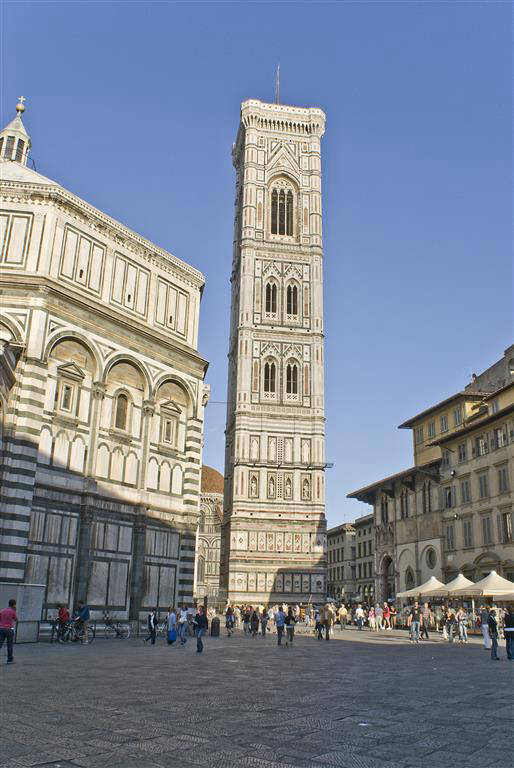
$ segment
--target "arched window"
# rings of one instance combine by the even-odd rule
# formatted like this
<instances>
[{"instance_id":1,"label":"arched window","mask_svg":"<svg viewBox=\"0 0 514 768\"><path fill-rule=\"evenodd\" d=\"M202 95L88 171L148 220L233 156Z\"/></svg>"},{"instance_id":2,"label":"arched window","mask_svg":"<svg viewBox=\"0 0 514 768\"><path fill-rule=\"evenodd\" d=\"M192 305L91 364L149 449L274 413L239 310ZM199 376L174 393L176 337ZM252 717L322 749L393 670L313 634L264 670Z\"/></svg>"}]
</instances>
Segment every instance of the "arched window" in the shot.
<instances>
[{"instance_id":1,"label":"arched window","mask_svg":"<svg viewBox=\"0 0 514 768\"><path fill-rule=\"evenodd\" d=\"M274 234L278 234L278 193L277 189L272 190L271 205L271 232Z\"/></svg>"},{"instance_id":2,"label":"arched window","mask_svg":"<svg viewBox=\"0 0 514 768\"><path fill-rule=\"evenodd\" d=\"M277 314L277 287L275 283L268 282L266 286L265 307L265 312L268 314Z\"/></svg>"},{"instance_id":3,"label":"arched window","mask_svg":"<svg viewBox=\"0 0 514 768\"><path fill-rule=\"evenodd\" d=\"M298 289L296 285L288 285L286 295L286 311L288 316L298 316Z\"/></svg>"},{"instance_id":4,"label":"arched window","mask_svg":"<svg viewBox=\"0 0 514 768\"><path fill-rule=\"evenodd\" d=\"M293 236L294 207L294 196L291 189L285 189L283 186L278 188L276 186L271 193L271 233L273 234Z\"/></svg>"},{"instance_id":5,"label":"arched window","mask_svg":"<svg viewBox=\"0 0 514 768\"><path fill-rule=\"evenodd\" d=\"M415 584L414 574L413 573L411 568L410 567L406 569L405 578L405 586L407 590L410 589L414 588Z\"/></svg>"},{"instance_id":6,"label":"arched window","mask_svg":"<svg viewBox=\"0 0 514 768\"><path fill-rule=\"evenodd\" d=\"M116 397L115 416L115 429L126 430L127 428L128 406L128 398L126 394L121 393Z\"/></svg>"},{"instance_id":7,"label":"arched window","mask_svg":"<svg viewBox=\"0 0 514 768\"><path fill-rule=\"evenodd\" d=\"M298 395L298 366L294 363L288 363L286 367L286 393L292 395Z\"/></svg>"},{"instance_id":8,"label":"arched window","mask_svg":"<svg viewBox=\"0 0 514 768\"><path fill-rule=\"evenodd\" d=\"M19 139L17 144L15 160L18 162L22 162L23 158L25 143L23 140Z\"/></svg>"},{"instance_id":9,"label":"arched window","mask_svg":"<svg viewBox=\"0 0 514 768\"><path fill-rule=\"evenodd\" d=\"M276 392L276 364L273 362L266 362L264 368L264 393L272 394Z\"/></svg>"}]
</instances>

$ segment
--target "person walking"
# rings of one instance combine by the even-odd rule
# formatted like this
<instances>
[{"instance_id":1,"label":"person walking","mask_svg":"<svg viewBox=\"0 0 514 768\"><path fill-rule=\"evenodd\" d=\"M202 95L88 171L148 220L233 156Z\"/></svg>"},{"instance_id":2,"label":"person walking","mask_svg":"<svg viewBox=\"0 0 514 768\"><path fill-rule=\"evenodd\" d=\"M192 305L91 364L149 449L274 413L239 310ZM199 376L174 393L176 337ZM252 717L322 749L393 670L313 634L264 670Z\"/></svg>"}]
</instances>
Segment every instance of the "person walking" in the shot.
<instances>
[{"instance_id":1,"label":"person walking","mask_svg":"<svg viewBox=\"0 0 514 768\"><path fill-rule=\"evenodd\" d=\"M178 634L181 646L185 646L187 641L188 619L188 613L186 604L183 604L179 617L178 622Z\"/></svg>"},{"instance_id":2,"label":"person walking","mask_svg":"<svg viewBox=\"0 0 514 768\"><path fill-rule=\"evenodd\" d=\"M355 612L355 616L358 629L362 631L364 619L364 611L361 605L359 604Z\"/></svg>"},{"instance_id":3,"label":"person walking","mask_svg":"<svg viewBox=\"0 0 514 768\"><path fill-rule=\"evenodd\" d=\"M504 633L506 646L507 660L514 660L514 610L512 605L507 605L504 617Z\"/></svg>"},{"instance_id":4,"label":"person walking","mask_svg":"<svg viewBox=\"0 0 514 768\"><path fill-rule=\"evenodd\" d=\"M227 632L227 636L230 637L232 636L235 622L235 618L233 610L231 606L228 606L225 616L226 626Z\"/></svg>"},{"instance_id":5,"label":"person walking","mask_svg":"<svg viewBox=\"0 0 514 768\"><path fill-rule=\"evenodd\" d=\"M250 626L251 614L250 609L248 606L244 609L243 616L243 626L244 634L248 636L250 633Z\"/></svg>"},{"instance_id":6,"label":"person walking","mask_svg":"<svg viewBox=\"0 0 514 768\"><path fill-rule=\"evenodd\" d=\"M156 637L156 633L158 620L157 619L156 609L155 608L150 611L147 618L147 622L148 634L146 638L144 638L144 645L150 640L151 641L151 645L155 645Z\"/></svg>"},{"instance_id":7,"label":"person walking","mask_svg":"<svg viewBox=\"0 0 514 768\"><path fill-rule=\"evenodd\" d=\"M173 645L176 641L177 637L177 618L175 608L170 606L170 608L167 617L167 641L169 645Z\"/></svg>"},{"instance_id":8,"label":"person walking","mask_svg":"<svg viewBox=\"0 0 514 768\"><path fill-rule=\"evenodd\" d=\"M268 613L266 609L267 608L264 608L261 614L260 619L261 631L261 635L263 638L266 637L267 628L268 622Z\"/></svg>"},{"instance_id":9,"label":"person walking","mask_svg":"<svg viewBox=\"0 0 514 768\"><path fill-rule=\"evenodd\" d=\"M487 650L491 650L491 638L489 632L489 627L488 623L489 615L489 609L487 605L482 605L480 612L480 624L483 637L484 648Z\"/></svg>"},{"instance_id":10,"label":"person walking","mask_svg":"<svg viewBox=\"0 0 514 768\"><path fill-rule=\"evenodd\" d=\"M16 606L16 600L13 598L8 600L8 607L0 610L0 650L3 646L5 640L7 643L7 664L14 664L13 652L14 638L14 628L17 621Z\"/></svg>"},{"instance_id":11,"label":"person walking","mask_svg":"<svg viewBox=\"0 0 514 768\"><path fill-rule=\"evenodd\" d=\"M428 641L429 639L428 630L430 626L431 614L430 606L428 602L425 602L421 614L421 626L420 639L423 639L423 635Z\"/></svg>"},{"instance_id":12,"label":"person walking","mask_svg":"<svg viewBox=\"0 0 514 768\"><path fill-rule=\"evenodd\" d=\"M383 611L381 606L377 603L375 606L375 617L377 629L377 631L382 630L383 626L382 623L383 615Z\"/></svg>"},{"instance_id":13,"label":"person walking","mask_svg":"<svg viewBox=\"0 0 514 768\"><path fill-rule=\"evenodd\" d=\"M411 634L410 641L413 642L419 643L420 635L420 622L421 614L417 600L410 612L408 619L408 625L410 629Z\"/></svg>"},{"instance_id":14,"label":"person walking","mask_svg":"<svg viewBox=\"0 0 514 768\"><path fill-rule=\"evenodd\" d=\"M293 645L294 633L295 626L297 619L292 607L288 608L287 616L285 617L286 633L286 646Z\"/></svg>"},{"instance_id":15,"label":"person walking","mask_svg":"<svg viewBox=\"0 0 514 768\"><path fill-rule=\"evenodd\" d=\"M322 641L323 637L323 626L319 609L315 608L315 632L317 632L317 639Z\"/></svg>"},{"instance_id":16,"label":"person walking","mask_svg":"<svg viewBox=\"0 0 514 768\"><path fill-rule=\"evenodd\" d=\"M323 609L323 623L325 631L325 641L330 639L331 630L333 623L334 615L331 607L327 602Z\"/></svg>"},{"instance_id":17,"label":"person walking","mask_svg":"<svg viewBox=\"0 0 514 768\"><path fill-rule=\"evenodd\" d=\"M390 621L390 608L389 603L385 602L384 601L383 608L383 625L385 629L390 630L392 629Z\"/></svg>"},{"instance_id":18,"label":"person walking","mask_svg":"<svg viewBox=\"0 0 514 768\"><path fill-rule=\"evenodd\" d=\"M338 614L339 615L340 629L342 632L345 628L346 630L347 619L348 613L346 607L343 603L339 609Z\"/></svg>"},{"instance_id":19,"label":"person walking","mask_svg":"<svg viewBox=\"0 0 514 768\"><path fill-rule=\"evenodd\" d=\"M277 643L279 646L282 645L282 638L284 631L286 615L285 614L282 606L280 606L274 616L276 629L277 629Z\"/></svg>"},{"instance_id":20,"label":"person walking","mask_svg":"<svg viewBox=\"0 0 514 768\"><path fill-rule=\"evenodd\" d=\"M494 608L492 608L489 613L488 622L489 635L491 640L491 660L500 660L498 653L498 626L496 616L496 612Z\"/></svg>"},{"instance_id":21,"label":"person walking","mask_svg":"<svg viewBox=\"0 0 514 768\"><path fill-rule=\"evenodd\" d=\"M396 629L397 616L397 610L393 603L390 607L390 619L391 627L392 629Z\"/></svg>"},{"instance_id":22,"label":"person walking","mask_svg":"<svg viewBox=\"0 0 514 768\"><path fill-rule=\"evenodd\" d=\"M371 605L368 615L369 631L376 631L376 627L375 608Z\"/></svg>"},{"instance_id":23,"label":"person walking","mask_svg":"<svg viewBox=\"0 0 514 768\"><path fill-rule=\"evenodd\" d=\"M197 653L203 653L203 645L202 638L208 628L208 620L202 605L200 605L195 616L193 620L197 642Z\"/></svg>"},{"instance_id":24,"label":"person walking","mask_svg":"<svg viewBox=\"0 0 514 768\"><path fill-rule=\"evenodd\" d=\"M257 608L254 608L251 614L250 620L250 624L251 634L254 639L259 631L260 617Z\"/></svg>"}]
</instances>

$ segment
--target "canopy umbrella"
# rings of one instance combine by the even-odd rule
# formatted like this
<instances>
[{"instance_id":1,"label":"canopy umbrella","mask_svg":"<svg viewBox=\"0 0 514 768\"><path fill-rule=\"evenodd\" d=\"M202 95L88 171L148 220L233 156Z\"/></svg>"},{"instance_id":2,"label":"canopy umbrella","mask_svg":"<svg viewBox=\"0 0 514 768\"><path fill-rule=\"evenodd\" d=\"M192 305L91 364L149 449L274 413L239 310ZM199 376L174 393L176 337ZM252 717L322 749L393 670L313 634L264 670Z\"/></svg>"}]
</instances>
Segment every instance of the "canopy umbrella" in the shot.
<instances>
[{"instance_id":1,"label":"canopy umbrella","mask_svg":"<svg viewBox=\"0 0 514 768\"><path fill-rule=\"evenodd\" d=\"M509 594L514 592L514 583L498 575L495 571L491 571L486 577L471 586L466 586L460 589L452 590L452 595L457 596L474 596L499 596L503 594Z\"/></svg>"},{"instance_id":2,"label":"canopy umbrella","mask_svg":"<svg viewBox=\"0 0 514 768\"><path fill-rule=\"evenodd\" d=\"M444 584L433 576L432 576L425 582L418 586L403 592L399 592L396 596L402 598L404 597L431 596L436 589L444 588Z\"/></svg>"},{"instance_id":3,"label":"canopy umbrella","mask_svg":"<svg viewBox=\"0 0 514 768\"><path fill-rule=\"evenodd\" d=\"M453 593L454 590L461 589L467 587L474 586L473 582L465 577L462 573L459 573L458 576L439 589L435 590L431 595L435 597L448 596Z\"/></svg>"},{"instance_id":4,"label":"canopy umbrella","mask_svg":"<svg viewBox=\"0 0 514 768\"><path fill-rule=\"evenodd\" d=\"M493 602L505 602L514 604L514 591L506 594L501 595L497 595L499 594L493 596Z\"/></svg>"}]
</instances>

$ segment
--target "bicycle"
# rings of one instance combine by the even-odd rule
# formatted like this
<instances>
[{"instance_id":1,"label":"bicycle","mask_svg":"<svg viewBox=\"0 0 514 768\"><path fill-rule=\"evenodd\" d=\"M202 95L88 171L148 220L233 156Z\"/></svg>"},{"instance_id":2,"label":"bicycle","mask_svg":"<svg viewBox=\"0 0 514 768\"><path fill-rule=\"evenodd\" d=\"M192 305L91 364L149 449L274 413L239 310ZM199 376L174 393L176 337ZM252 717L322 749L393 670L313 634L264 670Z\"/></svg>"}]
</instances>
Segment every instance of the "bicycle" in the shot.
<instances>
[{"instance_id":1,"label":"bicycle","mask_svg":"<svg viewBox=\"0 0 514 768\"><path fill-rule=\"evenodd\" d=\"M111 620L105 622L104 635L106 639L120 638L121 639L128 639L130 636L130 625L126 624L123 624L119 621L115 621Z\"/></svg>"},{"instance_id":2,"label":"bicycle","mask_svg":"<svg viewBox=\"0 0 514 768\"><path fill-rule=\"evenodd\" d=\"M62 631L62 642L82 642L84 633L82 623L72 619ZM87 631L87 642L90 643L94 641L96 634L94 627L88 624Z\"/></svg>"}]
</instances>

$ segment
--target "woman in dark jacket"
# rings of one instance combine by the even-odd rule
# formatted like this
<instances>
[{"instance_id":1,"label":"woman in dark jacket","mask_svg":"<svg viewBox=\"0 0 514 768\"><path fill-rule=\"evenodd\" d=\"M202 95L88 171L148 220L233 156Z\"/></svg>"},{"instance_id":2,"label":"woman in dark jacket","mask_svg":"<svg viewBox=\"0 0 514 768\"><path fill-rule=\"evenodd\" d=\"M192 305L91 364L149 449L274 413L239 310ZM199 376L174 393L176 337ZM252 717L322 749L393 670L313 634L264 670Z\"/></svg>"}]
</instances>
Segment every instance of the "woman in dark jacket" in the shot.
<instances>
[{"instance_id":1,"label":"woman in dark jacket","mask_svg":"<svg viewBox=\"0 0 514 768\"><path fill-rule=\"evenodd\" d=\"M251 615L250 621L251 631L252 637L256 637L258 633L259 629L259 625L260 619L257 609L254 609Z\"/></svg>"},{"instance_id":2,"label":"woman in dark jacket","mask_svg":"<svg viewBox=\"0 0 514 768\"><path fill-rule=\"evenodd\" d=\"M202 653L203 647L202 637L208 629L208 621L206 616L204 610L203 606L199 606L196 614L193 621L196 636L197 640L197 653Z\"/></svg>"}]
</instances>

